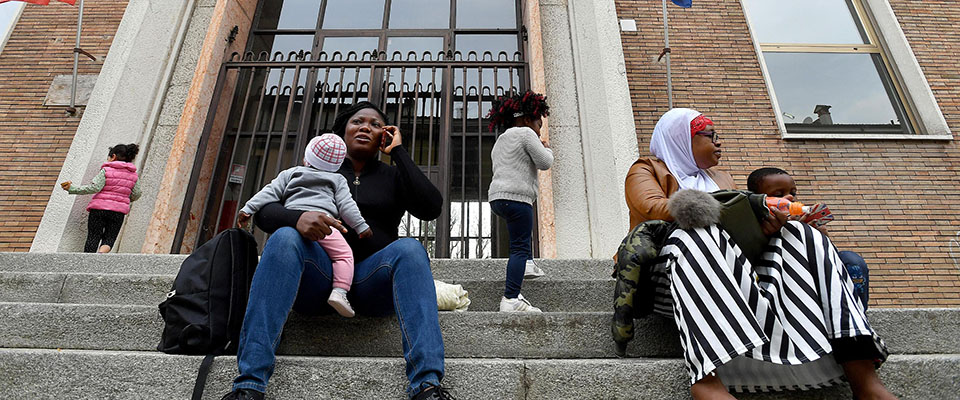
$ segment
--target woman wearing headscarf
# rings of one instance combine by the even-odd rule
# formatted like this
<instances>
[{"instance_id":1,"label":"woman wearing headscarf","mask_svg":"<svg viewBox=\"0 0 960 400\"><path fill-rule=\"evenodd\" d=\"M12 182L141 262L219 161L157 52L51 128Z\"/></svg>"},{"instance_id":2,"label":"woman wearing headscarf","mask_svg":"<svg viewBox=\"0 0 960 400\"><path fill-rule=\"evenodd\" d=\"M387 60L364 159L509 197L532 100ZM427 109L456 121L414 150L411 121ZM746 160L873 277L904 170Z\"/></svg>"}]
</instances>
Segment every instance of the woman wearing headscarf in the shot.
<instances>
[{"instance_id":1,"label":"woman wearing headscarf","mask_svg":"<svg viewBox=\"0 0 960 400\"><path fill-rule=\"evenodd\" d=\"M875 370L886 358L886 348L870 327L859 300L852 294L853 285L829 239L807 225L787 221L785 215L773 209L771 215L760 223L769 240L761 261L753 266L721 226L673 231L665 242L650 278L655 289L653 310L676 321L694 399L730 399L729 388L738 391L805 389L831 385L846 375L856 398L887 399L894 398L881 383ZM711 120L695 110L680 108L667 111L656 124L649 148L654 158L641 158L631 167L626 180L626 200L630 210L631 227L648 220L674 220L667 207L668 198L682 188L707 192L736 188L729 174L713 169L721 159L721 143Z\"/></svg>"}]
</instances>

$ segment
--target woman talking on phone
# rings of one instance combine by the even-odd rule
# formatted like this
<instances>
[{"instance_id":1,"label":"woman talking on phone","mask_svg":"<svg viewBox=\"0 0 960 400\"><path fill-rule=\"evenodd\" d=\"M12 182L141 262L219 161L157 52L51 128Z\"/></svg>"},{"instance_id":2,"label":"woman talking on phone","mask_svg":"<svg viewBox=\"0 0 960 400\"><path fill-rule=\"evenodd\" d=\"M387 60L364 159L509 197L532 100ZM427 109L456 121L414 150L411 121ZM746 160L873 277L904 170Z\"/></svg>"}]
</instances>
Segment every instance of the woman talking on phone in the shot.
<instances>
[{"instance_id":1,"label":"woman talking on phone","mask_svg":"<svg viewBox=\"0 0 960 400\"><path fill-rule=\"evenodd\" d=\"M354 279L348 299L358 315L381 316L395 314L402 325L401 337L408 381L407 396L416 399L451 399L450 394L440 385L444 372L444 348L438 318L436 295L428 255L420 242L411 238L398 239L400 220L406 212L426 222L440 216L443 202L441 194L415 164L402 145L401 131L396 127L386 125L387 118L377 106L368 102L360 102L338 114L332 132L344 138L347 155L339 171L348 181L351 194L373 233L372 237L359 240L356 232L349 230L344 235L353 252L355 263ZM241 332L237 357L239 374L234 381L233 390L225 399L263 399L268 380L274 369L276 345L291 309L307 316L334 312L326 301L332 289L332 265L329 257L316 241L335 229L342 230L343 224L323 212L287 210L279 203L270 203L253 216L259 228L272 234L266 243L252 282L248 304ZM381 152L390 156L393 166L382 162L377 157ZM333 395L318 393L319 398Z\"/></svg>"}]
</instances>

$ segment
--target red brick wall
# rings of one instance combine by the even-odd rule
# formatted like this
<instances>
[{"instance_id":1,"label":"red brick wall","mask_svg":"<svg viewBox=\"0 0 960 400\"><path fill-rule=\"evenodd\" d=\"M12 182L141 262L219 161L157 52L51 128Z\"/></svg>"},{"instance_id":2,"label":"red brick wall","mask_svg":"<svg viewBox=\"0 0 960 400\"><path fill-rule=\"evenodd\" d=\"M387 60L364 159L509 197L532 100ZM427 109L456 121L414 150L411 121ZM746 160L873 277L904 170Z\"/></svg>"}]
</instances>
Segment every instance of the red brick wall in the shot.
<instances>
[{"instance_id":1,"label":"red brick wall","mask_svg":"<svg viewBox=\"0 0 960 400\"><path fill-rule=\"evenodd\" d=\"M960 270L949 255L951 239L956 239L960 228L960 144L956 141L782 140L740 2L736 0L696 1L693 8L683 9L670 5L672 64L675 106L698 109L714 119L722 140L725 155L719 167L733 174L739 186L746 187L746 174L761 166L783 166L796 177L802 201L827 203L839 218L829 225L832 238L840 249L859 252L870 265L871 305L889 307L936 306L960 306ZM953 133L960 130L960 77L955 58L960 52L960 3L955 0L926 1L890 0ZM659 116L667 110L665 66L653 62L663 46L661 2L646 0L616 0L618 17L636 19L638 32L621 32L641 154L648 155L649 137Z\"/></svg>"},{"instance_id":2,"label":"red brick wall","mask_svg":"<svg viewBox=\"0 0 960 400\"><path fill-rule=\"evenodd\" d=\"M25 251L29 249L79 123L80 116L67 116L64 107L48 107L42 105L47 91L55 75L72 73L73 60L72 51L75 43L77 8L63 3L53 2L46 6L27 4L5 47L0 52L0 251ZM96 63L81 57L79 73L84 74L95 74L99 72L127 4L127 0L86 1L81 47L98 57Z\"/></svg>"}]
</instances>

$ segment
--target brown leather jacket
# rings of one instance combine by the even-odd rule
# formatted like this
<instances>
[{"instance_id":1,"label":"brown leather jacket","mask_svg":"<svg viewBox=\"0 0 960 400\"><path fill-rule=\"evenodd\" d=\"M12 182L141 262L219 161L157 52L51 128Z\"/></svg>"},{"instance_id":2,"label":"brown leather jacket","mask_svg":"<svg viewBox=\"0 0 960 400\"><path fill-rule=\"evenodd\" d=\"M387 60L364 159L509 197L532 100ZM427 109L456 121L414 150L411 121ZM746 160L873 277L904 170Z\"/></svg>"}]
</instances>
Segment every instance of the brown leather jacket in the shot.
<instances>
[{"instance_id":1,"label":"brown leather jacket","mask_svg":"<svg viewBox=\"0 0 960 400\"><path fill-rule=\"evenodd\" d=\"M652 157L645 157L637 160L631 167L628 172L625 183L625 194L627 203L630 210L630 224L631 228L646 220L660 220L673 221L672 217L667 209L667 198L680 189L679 183L673 176L664 162ZM721 189L737 189L732 176L721 170L709 169L705 171Z\"/></svg>"}]
</instances>

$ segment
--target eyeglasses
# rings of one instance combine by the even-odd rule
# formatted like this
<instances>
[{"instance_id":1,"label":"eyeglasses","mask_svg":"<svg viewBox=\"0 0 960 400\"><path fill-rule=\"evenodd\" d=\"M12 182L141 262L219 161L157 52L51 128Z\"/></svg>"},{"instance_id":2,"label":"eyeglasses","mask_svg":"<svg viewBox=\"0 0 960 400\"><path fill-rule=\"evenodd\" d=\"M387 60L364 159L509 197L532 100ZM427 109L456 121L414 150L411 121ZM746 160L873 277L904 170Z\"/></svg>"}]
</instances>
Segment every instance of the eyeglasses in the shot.
<instances>
[{"instance_id":1,"label":"eyeglasses","mask_svg":"<svg viewBox=\"0 0 960 400\"><path fill-rule=\"evenodd\" d=\"M694 133L694 135L700 135L705 136L710 138L712 143L717 143L719 139L719 133L716 131L699 131Z\"/></svg>"}]
</instances>

